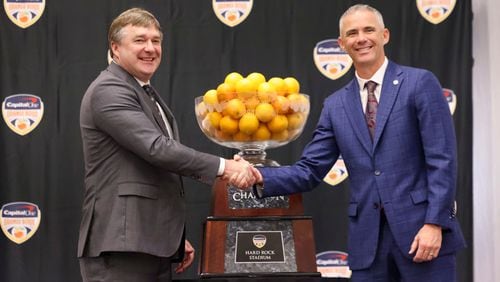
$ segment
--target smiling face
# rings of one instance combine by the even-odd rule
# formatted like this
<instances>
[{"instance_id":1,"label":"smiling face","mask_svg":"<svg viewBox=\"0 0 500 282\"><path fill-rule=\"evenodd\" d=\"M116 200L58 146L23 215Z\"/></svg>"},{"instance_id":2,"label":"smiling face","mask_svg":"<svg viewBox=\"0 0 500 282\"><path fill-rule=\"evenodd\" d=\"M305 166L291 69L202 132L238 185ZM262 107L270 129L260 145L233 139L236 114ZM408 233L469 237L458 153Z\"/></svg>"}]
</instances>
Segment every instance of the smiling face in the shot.
<instances>
[{"instance_id":1,"label":"smiling face","mask_svg":"<svg viewBox=\"0 0 500 282\"><path fill-rule=\"evenodd\" d=\"M340 46L349 54L358 73L363 78L370 78L378 69L383 63L385 59L384 45L389 41L389 30L383 27L383 22L374 12L367 10L358 10L347 14L341 19L340 30L340 35L338 41Z\"/></svg>"},{"instance_id":2,"label":"smiling face","mask_svg":"<svg viewBox=\"0 0 500 282\"><path fill-rule=\"evenodd\" d=\"M120 39L116 42L111 42L111 46L114 61L132 75L143 82L148 82L157 69L160 63L162 50L161 45L162 38L159 30L153 25L145 27L139 26L135 26L130 24L120 29Z\"/></svg>"}]
</instances>

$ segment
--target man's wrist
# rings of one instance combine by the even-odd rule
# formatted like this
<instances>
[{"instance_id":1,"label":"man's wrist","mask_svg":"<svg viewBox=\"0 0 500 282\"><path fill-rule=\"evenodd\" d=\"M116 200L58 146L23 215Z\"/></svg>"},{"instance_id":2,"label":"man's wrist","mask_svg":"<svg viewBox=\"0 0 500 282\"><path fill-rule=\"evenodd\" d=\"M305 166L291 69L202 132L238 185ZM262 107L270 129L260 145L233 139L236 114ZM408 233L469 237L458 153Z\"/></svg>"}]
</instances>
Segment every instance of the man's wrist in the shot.
<instances>
[{"instance_id":1,"label":"man's wrist","mask_svg":"<svg viewBox=\"0 0 500 282\"><path fill-rule=\"evenodd\" d=\"M225 169L225 160L224 158L220 158L219 167L218 166L217 176L223 176Z\"/></svg>"}]
</instances>

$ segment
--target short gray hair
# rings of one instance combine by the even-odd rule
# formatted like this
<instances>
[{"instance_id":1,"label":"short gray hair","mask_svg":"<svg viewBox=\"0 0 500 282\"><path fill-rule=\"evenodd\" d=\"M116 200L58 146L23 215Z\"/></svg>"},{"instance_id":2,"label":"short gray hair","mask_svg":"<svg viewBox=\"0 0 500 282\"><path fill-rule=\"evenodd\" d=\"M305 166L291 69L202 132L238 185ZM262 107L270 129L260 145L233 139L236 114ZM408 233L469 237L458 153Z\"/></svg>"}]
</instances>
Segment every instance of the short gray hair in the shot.
<instances>
[{"instance_id":1,"label":"short gray hair","mask_svg":"<svg viewBox=\"0 0 500 282\"><path fill-rule=\"evenodd\" d=\"M341 32L342 34L343 21L345 17L359 11L368 11L373 13L383 28L385 28L385 26L382 14L376 9L368 5L364 4L356 4L347 9L340 18L339 21L339 35L342 36Z\"/></svg>"}]
</instances>

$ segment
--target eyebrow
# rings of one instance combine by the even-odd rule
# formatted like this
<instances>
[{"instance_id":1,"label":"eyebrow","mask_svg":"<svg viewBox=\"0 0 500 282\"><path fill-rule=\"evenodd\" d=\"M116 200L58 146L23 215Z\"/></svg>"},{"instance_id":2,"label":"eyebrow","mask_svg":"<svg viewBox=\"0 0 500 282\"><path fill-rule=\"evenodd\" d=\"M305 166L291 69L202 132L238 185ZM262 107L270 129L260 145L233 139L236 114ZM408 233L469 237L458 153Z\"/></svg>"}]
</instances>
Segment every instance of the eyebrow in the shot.
<instances>
[{"instance_id":1,"label":"eyebrow","mask_svg":"<svg viewBox=\"0 0 500 282\"><path fill-rule=\"evenodd\" d=\"M360 28L353 28L345 31L345 34L349 34L355 32L356 32L360 29L361 30L377 30L376 26L372 25L367 25L369 26L365 26Z\"/></svg>"},{"instance_id":2,"label":"eyebrow","mask_svg":"<svg viewBox=\"0 0 500 282\"><path fill-rule=\"evenodd\" d=\"M357 29L350 29L345 31L345 35L349 35L357 32L359 30Z\"/></svg>"},{"instance_id":3,"label":"eyebrow","mask_svg":"<svg viewBox=\"0 0 500 282\"><path fill-rule=\"evenodd\" d=\"M145 33L140 33L142 34L137 34L133 37L136 38L142 38L147 37L149 36ZM162 36L158 34L159 35L155 35L150 38L160 38L161 40Z\"/></svg>"}]
</instances>

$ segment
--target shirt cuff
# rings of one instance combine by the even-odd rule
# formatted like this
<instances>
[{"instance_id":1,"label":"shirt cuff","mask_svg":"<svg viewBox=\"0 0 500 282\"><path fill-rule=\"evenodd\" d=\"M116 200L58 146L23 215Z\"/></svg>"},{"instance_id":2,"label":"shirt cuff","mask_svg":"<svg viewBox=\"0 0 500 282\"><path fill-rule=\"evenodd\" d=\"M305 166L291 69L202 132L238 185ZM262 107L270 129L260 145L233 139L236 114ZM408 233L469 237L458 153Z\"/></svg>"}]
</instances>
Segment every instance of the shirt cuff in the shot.
<instances>
[{"instance_id":1,"label":"shirt cuff","mask_svg":"<svg viewBox=\"0 0 500 282\"><path fill-rule=\"evenodd\" d=\"M264 197L264 185L262 184L254 184L252 188L252 191L255 196L260 199Z\"/></svg>"},{"instance_id":2,"label":"shirt cuff","mask_svg":"<svg viewBox=\"0 0 500 282\"><path fill-rule=\"evenodd\" d=\"M217 176L222 176L224 174L225 166L225 160L224 158L220 158L219 168L218 169Z\"/></svg>"}]
</instances>

